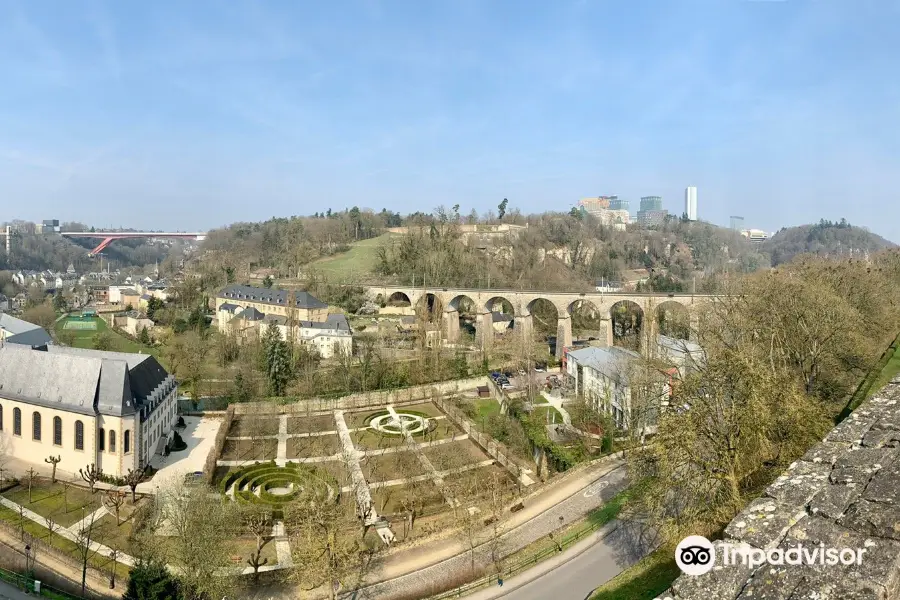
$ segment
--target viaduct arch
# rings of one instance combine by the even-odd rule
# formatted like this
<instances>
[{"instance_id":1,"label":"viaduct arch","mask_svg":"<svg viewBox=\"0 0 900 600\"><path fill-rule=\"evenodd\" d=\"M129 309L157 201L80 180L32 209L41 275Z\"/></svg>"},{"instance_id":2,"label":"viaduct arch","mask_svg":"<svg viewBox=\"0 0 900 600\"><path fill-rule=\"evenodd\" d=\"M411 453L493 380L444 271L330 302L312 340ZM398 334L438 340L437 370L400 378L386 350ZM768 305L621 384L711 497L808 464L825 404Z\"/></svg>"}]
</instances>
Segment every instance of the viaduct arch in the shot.
<instances>
[{"instance_id":1,"label":"viaduct arch","mask_svg":"<svg viewBox=\"0 0 900 600\"><path fill-rule=\"evenodd\" d=\"M712 301L717 297L710 295L651 293L549 292L520 290L443 288L416 288L408 286L372 286L365 289L372 299L380 297L386 300L392 297L405 296L414 307L428 295L433 295L439 302L443 310L443 324L448 341L456 341L459 337L459 303L464 298L471 300L475 307L477 336L483 346L489 346L493 338L491 306L499 300L503 301L513 308L514 328L523 335L531 336L533 332L532 308L537 300L544 300L552 304L557 310L557 355L561 356L563 349L572 344L572 318L576 306L586 304L596 309L600 314L606 334L606 345L613 346L613 324L612 309L617 305L632 303L641 308L643 327L652 327L651 332L658 331L659 323L673 309L673 304L685 309L691 323L695 323L694 307Z\"/></svg>"}]
</instances>

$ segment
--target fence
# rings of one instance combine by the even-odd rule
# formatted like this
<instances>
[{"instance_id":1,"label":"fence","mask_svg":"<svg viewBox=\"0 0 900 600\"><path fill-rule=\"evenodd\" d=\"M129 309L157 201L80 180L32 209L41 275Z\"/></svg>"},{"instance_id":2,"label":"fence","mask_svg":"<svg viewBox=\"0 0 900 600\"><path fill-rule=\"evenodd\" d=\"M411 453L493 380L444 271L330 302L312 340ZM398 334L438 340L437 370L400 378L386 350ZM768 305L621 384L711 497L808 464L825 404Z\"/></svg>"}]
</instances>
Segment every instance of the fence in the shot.
<instances>
[{"instance_id":1,"label":"fence","mask_svg":"<svg viewBox=\"0 0 900 600\"><path fill-rule=\"evenodd\" d=\"M23 542L27 542L32 549L33 556L38 557L43 554L50 556L80 573L82 568L82 562L77 558L52 545L40 538L25 532ZM112 575L111 571L88 564L87 572L93 577L102 579L108 582ZM10 535L21 538L23 530L6 520L0 520L0 528ZM42 589L41 596L53 598L74 598L75 596L67 595L63 592L50 588L53 592L63 595L51 596L45 596ZM6 572L10 575L19 578L19 584L25 579L33 581L33 577L10 572ZM127 584L127 578L117 577L117 586L119 581L124 585ZM8 547L21 554L21 550L5 544ZM94 597L89 591L88 597ZM4 570L0 568L0 576Z\"/></svg>"},{"instance_id":2,"label":"fence","mask_svg":"<svg viewBox=\"0 0 900 600\"><path fill-rule=\"evenodd\" d=\"M456 598L466 595L482 588L498 584L499 577L510 578L532 567L550 557L559 553L602 528L606 523L596 522L598 523L588 523L571 532L555 542L556 545L546 548L503 567L502 574L495 574L484 576L464 585L428 598L428 600L445 600L451 598Z\"/></svg>"},{"instance_id":3,"label":"fence","mask_svg":"<svg viewBox=\"0 0 900 600\"><path fill-rule=\"evenodd\" d=\"M35 578L6 570L0 568L0 580L4 581L20 589L26 590L29 595L35 592ZM54 600L79 600L79 597L67 593L63 591L48 585L41 581L40 591L35 597L48 598Z\"/></svg>"}]
</instances>

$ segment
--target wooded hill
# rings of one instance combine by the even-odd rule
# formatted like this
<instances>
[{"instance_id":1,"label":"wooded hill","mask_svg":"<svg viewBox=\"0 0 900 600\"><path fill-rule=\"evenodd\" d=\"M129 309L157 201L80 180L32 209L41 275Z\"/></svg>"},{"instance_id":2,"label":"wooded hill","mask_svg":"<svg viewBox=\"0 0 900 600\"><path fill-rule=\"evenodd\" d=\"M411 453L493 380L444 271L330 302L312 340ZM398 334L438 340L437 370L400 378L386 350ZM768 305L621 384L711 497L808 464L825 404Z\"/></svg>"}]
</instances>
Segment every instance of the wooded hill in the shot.
<instances>
[{"instance_id":1,"label":"wooded hill","mask_svg":"<svg viewBox=\"0 0 900 600\"><path fill-rule=\"evenodd\" d=\"M843 219L837 222L823 220L816 224L783 228L760 246L760 250L769 255L773 266L791 261L796 255L805 253L830 256L857 256L861 257L882 249L895 247L895 244L863 228L850 225Z\"/></svg>"},{"instance_id":2,"label":"wooded hill","mask_svg":"<svg viewBox=\"0 0 900 600\"><path fill-rule=\"evenodd\" d=\"M64 272L71 263L79 273L99 269L99 259L91 258L87 254L101 241L97 239L79 239L64 237L54 234L20 234L15 237L11 246L10 256L6 256L4 244L0 243L0 270L49 270ZM117 240L103 251L105 265L109 260L118 267L142 267L164 262L170 254L179 254L183 244L176 242L170 247L176 251L171 253L168 246L151 244L145 239ZM89 231L90 227L80 223L65 223L61 229L65 231Z\"/></svg>"},{"instance_id":3,"label":"wooded hill","mask_svg":"<svg viewBox=\"0 0 900 600\"><path fill-rule=\"evenodd\" d=\"M386 210L376 213L356 208L308 217L275 218L261 223L240 223L212 232L204 244L201 270L213 280L230 281L248 280L251 272L264 268L273 269L275 278L322 280L323 276L333 283L397 282L406 284L543 289L591 289L600 281L620 281L629 270L648 269L650 290L714 292L726 275L752 272L784 262L800 252L827 254L870 251L892 245L884 239L843 221L785 229L765 244L753 244L734 231L703 222L690 222L673 218L660 228L646 229L633 224L624 232L605 227L590 216L577 213L548 213L524 216L514 211L501 217L460 216L458 207L437 209L430 215L418 213L404 217ZM345 255L356 243L384 235L388 228L405 225L409 232L366 245L366 261L324 274L316 268L328 257ZM503 223L527 227L512 234L471 234L466 228L472 224L495 225Z\"/></svg>"}]
</instances>

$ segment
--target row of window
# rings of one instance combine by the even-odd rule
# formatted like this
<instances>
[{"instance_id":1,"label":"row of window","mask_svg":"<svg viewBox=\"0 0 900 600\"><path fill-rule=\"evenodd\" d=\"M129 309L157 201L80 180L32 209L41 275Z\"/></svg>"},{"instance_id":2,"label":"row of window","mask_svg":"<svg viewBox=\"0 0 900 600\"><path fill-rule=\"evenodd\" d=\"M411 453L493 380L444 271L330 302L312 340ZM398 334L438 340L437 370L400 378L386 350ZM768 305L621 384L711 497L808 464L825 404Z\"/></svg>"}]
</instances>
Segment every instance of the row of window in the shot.
<instances>
[{"instance_id":1,"label":"row of window","mask_svg":"<svg viewBox=\"0 0 900 600\"><path fill-rule=\"evenodd\" d=\"M32 415L32 440L41 441L42 437L42 425L41 414L35 410ZM62 446L63 433L62 420L57 415L53 420L53 445ZM84 450L84 426L82 420L76 420L75 425L75 450ZM22 436L22 416L21 411L17 406L13 411L13 435ZM125 430L123 434L123 450L127 455L131 450L131 430ZM99 451L105 451L106 445L106 433L104 429L100 428L98 437ZM116 431L110 430L108 435L109 443L109 451L112 453L116 452ZM0 404L0 431L3 431L3 408Z\"/></svg>"}]
</instances>

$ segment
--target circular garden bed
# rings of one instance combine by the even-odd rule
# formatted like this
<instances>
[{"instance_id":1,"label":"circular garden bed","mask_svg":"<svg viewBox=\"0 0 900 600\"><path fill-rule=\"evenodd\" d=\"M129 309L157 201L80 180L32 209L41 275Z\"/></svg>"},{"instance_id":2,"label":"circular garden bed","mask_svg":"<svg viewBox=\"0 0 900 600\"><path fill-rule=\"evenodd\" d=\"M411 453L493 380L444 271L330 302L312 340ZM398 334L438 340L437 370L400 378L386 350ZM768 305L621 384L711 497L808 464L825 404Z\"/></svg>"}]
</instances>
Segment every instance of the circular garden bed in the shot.
<instances>
[{"instance_id":1,"label":"circular garden bed","mask_svg":"<svg viewBox=\"0 0 900 600\"><path fill-rule=\"evenodd\" d=\"M415 437L424 436L437 427L437 422L427 414L416 411L400 409L396 411L399 423L393 418L389 410L381 410L368 415L364 422L366 426L383 435L400 437L404 436L404 431Z\"/></svg>"},{"instance_id":2,"label":"circular garden bed","mask_svg":"<svg viewBox=\"0 0 900 600\"><path fill-rule=\"evenodd\" d=\"M306 464L289 463L284 467L280 467L271 461L264 463L259 463L230 472L219 484L220 491L227 496L233 485L233 497L237 502L267 505L274 509L279 509L289 503L299 500L323 501L333 499L339 487L333 477L323 470Z\"/></svg>"}]
</instances>

